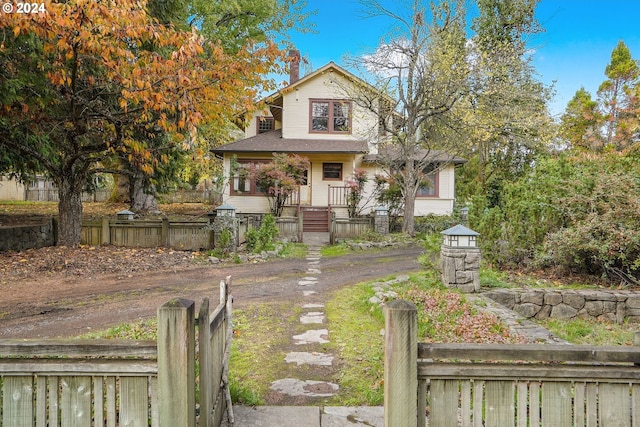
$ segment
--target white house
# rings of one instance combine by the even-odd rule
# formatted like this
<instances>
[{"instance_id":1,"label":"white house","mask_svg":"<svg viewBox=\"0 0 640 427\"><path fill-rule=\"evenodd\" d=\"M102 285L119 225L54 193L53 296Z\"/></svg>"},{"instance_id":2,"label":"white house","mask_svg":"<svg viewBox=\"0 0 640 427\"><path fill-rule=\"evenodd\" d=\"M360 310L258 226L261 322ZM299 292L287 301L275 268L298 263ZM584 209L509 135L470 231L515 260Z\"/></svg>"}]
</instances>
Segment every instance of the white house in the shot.
<instances>
[{"instance_id":1,"label":"white house","mask_svg":"<svg viewBox=\"0 0 640 427\"><path fill-rule=\"evenodd\" d=\"M346 88L356 83L361 87L369 86L357 77L332 62L299 79L299 54L293 50L294 58L291 63L290 85L263 100L265 107L249 120L244 138L212 150L224 163L225 172L228 177L233 157L240 166L270 161L275 153L299 154L308 158L311 164L305 184L300 187L299 195L290 199L290 212L295 213L304 210L304 231L326 231L327 219L332 212L338 217L346 217L346 182L352 179L355 168L365 168L369 177L367 192L372 191L374 175L384 173L378 164L378 144L385 135L379 128L378 117L349 99ZM435 156L434 161L436 172L430 175L431 185L419 191L415 207L415 216L451 213L454 206L455 166L465 161L457 157ZM236 176L225 191L224 201L235 207L238 213L252 214L269 212L268 200L251 179ZM362 212L369 213L377 203L365 196L360 207ZM306 219L319 216L323 219L314 225Z\"/></svg>"}]
</instances>

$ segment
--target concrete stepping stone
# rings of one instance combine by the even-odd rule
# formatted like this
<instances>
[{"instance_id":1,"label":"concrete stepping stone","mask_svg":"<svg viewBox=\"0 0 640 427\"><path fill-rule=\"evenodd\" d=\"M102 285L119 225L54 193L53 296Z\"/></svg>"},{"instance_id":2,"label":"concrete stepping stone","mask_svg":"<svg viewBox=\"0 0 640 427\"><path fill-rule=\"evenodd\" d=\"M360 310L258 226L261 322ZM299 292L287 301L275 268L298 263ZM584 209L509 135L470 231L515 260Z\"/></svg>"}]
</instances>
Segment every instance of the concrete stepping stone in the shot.
<instances>
[{"instance_id":1,"label":"concrete stepping stone","mask_svg":"<svg viewBox=\"0 0 640 427\"><path fill-rule=\"evenodd\" d=\"M319 303L310 303L302 305L304 306L301 307L305 309L316 308L324 308L325 306L325 304Z\"/></svg>"},{"instance_id":2,"label":"concrete stepping stone","mask_svg":"<svg viewBox=\"0 0 640 427\"><path fill-rule=\"evenodd\" d=\"M317 265L321 262L319 260L317 261L310 261L306 264L311 265Z\"/></svg>"},{"instance_id":3,"label":"concrete stepping stone","mask_svg":"<svg viewBox=\"0 0 640 427\"><path fill-rule=\"evenodd\" d=\"M299 366L302 365L327 366L331 366L334 358L334 356L328 354L316 352L291 352L286 355L285 360L286 363L295 363Z\"/></svg>"},{"instance_id":4,"label":"concrete stepping stone","mask_svg":"<svg viewBox=\"0 0 640 427\"><path fill-rule=\"evenodd\" d=\"M301 334L292 336L296 345L312 344L317 343L327 343L331 342L327 339L328 335L328 329L320 329L318 330L309 330Z\"/></svg>"},{"instance_id":5,"label":"concrete stepping stone","mask_svg":"<svg viewBox=\"0 0 640 427\"><path fill-rule=\"evenodd\" d=\"M306 260L309 261L319 261L320 259L320 257L307 257Z\"/></svg>"},{"instance_id":6,"label":"concrete stepping stone","mask_svg":"<svg viewBox=\"0 0 640 427\"><path fill-rule=\"evenodd\" d=\"M306 298L306 296L310 296L318 293L316 292L318 291L309 290L305 290L304 292L303 290L303 294Z\"/></svg>"},{"instance_id":7,"label":"concrete stepping stone","mask_svg":"<svg viewBox=\"0 0 640 427\"><path fill-rule=\"evenodd\" d=\"M302 286L306 286L313 285L317 284L319 282L316 280L300 280L298 283L298 285Z\"/></svg>"},{"instance_id":8,"label":"concrete stepping stone","mask_svg":"<svg viewBox=\"0 0 640 427\"><path fill-rule=\"evenodd\" d=\"M339 386L333 383L320 381L308 380L305 381L293 378L288 378L275 381L271 384L270 389L278 392L292 396L323 397L331 397L339 390Z\"/></svg>"},{"instance_id":9,"label":"concrete stepping stone","mask_svg":"<svg viewBox=\"0 0 640 427\"><path fill-rule=\"evenodd\" d=\"M314 268L309 268L306 272L306 274L320 274L322 270Z\"/></svg>"},{"instance_id":10,"label":"concrete stepping stone","mask_svg":"<svg viewBox=\"0 0 640 427\"><path fill-rule=\"evenodd\" d=\"M303 314L300 318L300 322L303 324L322 324L324 321L325 314L322 312L309 312L305 314Z\"/></svg>"}]
</instances>

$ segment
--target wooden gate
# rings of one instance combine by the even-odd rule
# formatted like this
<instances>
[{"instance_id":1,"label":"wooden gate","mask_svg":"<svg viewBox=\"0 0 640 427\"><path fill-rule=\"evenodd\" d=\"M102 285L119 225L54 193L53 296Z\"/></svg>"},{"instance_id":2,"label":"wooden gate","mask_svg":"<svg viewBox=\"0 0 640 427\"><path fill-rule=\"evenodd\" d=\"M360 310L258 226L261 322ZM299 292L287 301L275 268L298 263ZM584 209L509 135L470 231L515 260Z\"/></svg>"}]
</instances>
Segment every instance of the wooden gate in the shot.
<instances>
[{"instance_id":1,"label":"wooden gate","mask_svg":"<svg viewBox=\"0 0 640 427\"><path fill-rule=\"evenodd\" d=\"M232 299L229 291L230 277L220 283L220 302L210 314L208 298L203 299L197 323L195 316L195 302L180 298L169 301L158 309L158 341L97 339L32 340L10 339L0 340L0 427L114 427L119 426L146 427L196 427L196 386L199 382L200 427L219 427L225 411L233 422L227 376L231 334ZM195 351L196 322L199 328L199 353ZM199 379L195 374L196 362L200 368Z\"/></svg>"}]
</instances>

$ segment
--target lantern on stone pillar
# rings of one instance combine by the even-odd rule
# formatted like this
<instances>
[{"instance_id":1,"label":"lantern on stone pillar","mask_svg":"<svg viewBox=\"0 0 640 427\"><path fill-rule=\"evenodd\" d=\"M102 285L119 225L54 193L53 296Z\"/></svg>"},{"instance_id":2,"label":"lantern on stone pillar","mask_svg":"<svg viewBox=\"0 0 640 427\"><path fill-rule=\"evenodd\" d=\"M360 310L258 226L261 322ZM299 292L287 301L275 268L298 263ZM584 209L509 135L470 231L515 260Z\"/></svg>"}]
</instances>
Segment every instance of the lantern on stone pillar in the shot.
<instances>
[{"instance_id":1,"label":"lantern on stone pillar","mask_svg":"<svg viewBox=\"0 0 640 427\"><path fill-rule=\"evenodd\" d=\"M474 248L478 247L477 239L480 234L460 224L441 232L444 237L443 245L450 247L457 247Z\"/></svg>"},{"instance_id":2,"label":"lantern on stone pillar","mask_svg":"<svg viewBox=\"0 0 640 427\"><path fill-rule=\"evenodd\" d=\"M222 218L226 217L230 218L234 218L236 213L236 209L232 206L226 203L220 206L219 206L215 209L216 211L216 216Z\"/></svg>"},{"instance_id":3,"label":"lantern on stone pillar","mask_svg":"<svg viewBox=\"0 0 640 427\"><path fill-rule=\"evenodd\" d=\"M478 245L478 233L464 226L459 224L442 232L444 238L441 250L442 279L446 287L458 289L464 292L478 292L480 289L480 279L479 274L481 254Z\"/></svg>"}]
</instances>

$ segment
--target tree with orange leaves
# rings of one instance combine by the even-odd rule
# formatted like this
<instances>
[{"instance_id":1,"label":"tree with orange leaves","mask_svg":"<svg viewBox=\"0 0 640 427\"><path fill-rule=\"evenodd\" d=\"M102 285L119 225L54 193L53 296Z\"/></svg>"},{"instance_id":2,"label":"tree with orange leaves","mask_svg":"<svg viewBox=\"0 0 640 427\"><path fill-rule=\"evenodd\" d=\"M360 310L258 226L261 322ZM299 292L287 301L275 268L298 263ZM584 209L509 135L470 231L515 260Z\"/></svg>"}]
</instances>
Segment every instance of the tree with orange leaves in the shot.
<instances>
[{"instance_id":1,"label":"tree with orange leaves","mask_svg":"<svg viewBox=\"0 0 640 427\"><path fill-rule=\"evenodd\" d=\"M0 167L9 165L14 172L44 172L54 180L59 190L59 214L58 245L77 245L80 241L82 210L81 193L88 179L106 157L114 153L122 153L138 162L142 170L149 171L168 159L162 155L156 156L147 143L134 137L142 130L149 135L166 133L168 145L195 145L197 126L201 123L223 123L239 112L253 109L254 96L258 91L271 89L263 76L277 68L282 52L269 42L254 46L248 44L230 55L218 44L205 41L196 30L184 31L157 22L146 14L144 1L128 0L71 0L45 4L46 12L27 15L4 13L0 15L0 102Z\"/></svg>"}]
</instances>

